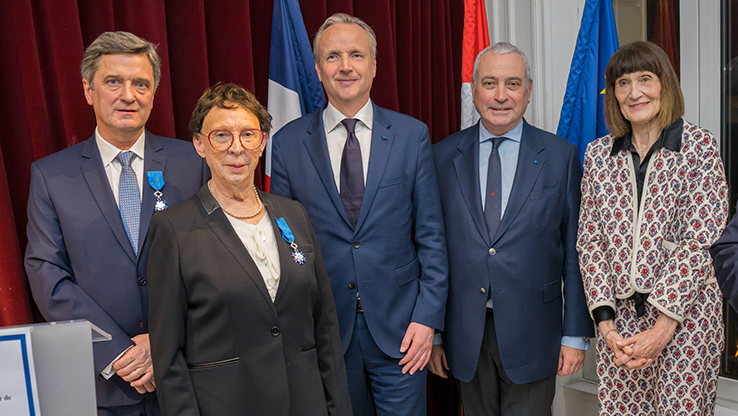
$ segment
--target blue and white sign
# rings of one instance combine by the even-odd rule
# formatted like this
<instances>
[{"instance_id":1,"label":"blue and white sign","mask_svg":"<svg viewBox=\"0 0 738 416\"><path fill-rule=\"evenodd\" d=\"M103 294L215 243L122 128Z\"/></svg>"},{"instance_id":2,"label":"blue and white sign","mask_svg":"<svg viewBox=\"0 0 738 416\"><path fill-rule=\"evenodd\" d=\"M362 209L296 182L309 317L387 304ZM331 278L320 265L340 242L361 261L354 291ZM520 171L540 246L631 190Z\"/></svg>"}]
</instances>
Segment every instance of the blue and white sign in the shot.
<instances>
[{"instance_id":1,"label":"blue and white sign","mask_svg":"<svg viewBox=\"0 0 738 416\"><path fill-rule=\"evenodd\" d=\"M31 344L30 328L8 328L0 330L0 415L34 416L39 415L39 405Z\"/></svg>"}]
</instances>

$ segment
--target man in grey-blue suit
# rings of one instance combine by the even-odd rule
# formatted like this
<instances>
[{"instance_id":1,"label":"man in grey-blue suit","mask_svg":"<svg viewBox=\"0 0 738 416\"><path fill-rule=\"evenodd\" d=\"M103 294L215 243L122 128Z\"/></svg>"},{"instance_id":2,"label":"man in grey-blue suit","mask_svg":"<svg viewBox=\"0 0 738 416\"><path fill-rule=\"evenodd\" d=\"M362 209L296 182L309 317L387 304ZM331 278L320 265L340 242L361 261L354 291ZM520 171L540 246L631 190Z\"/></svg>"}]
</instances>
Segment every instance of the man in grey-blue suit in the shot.
<instances>
[{"instance_id":1,"label":"man in grey-blue suit","mask_svg":"<svg viewBox=\"0 0 738 416\"><path fill-rule=\"evenodd\" d=\"M475 62L472 90L473 101L482 119L476 125L450 136L432 147L441 195L449 256L449 293L442 344L434 346L430 370L444 378L449 368L458 381L466 416L497 415L550 415L555 388L555 375L570 375L582 367L588 337L593 335L594 327L587 310L575 246L580 198L581 169L576 147L559 137L531 126L523 118L531 93L532 83L527 58L516 46L500 42L482 51Z\"/></svg>"},{"instance_id":2,"label":"man in grey-blue suit","mask_svg":"<svg viewBox=\"0 0 738 416\"><path fill-rule=\"evenodd\" d=\"M86 319L111 335L113 340L93 344L98 414L121 416L158 415L148 333L148 306L146 266L148 257L147 231L154 211L183 201L194 195L209 176L209 171L190 143L153 135L145 129L160 76L160 61L153 44L128 32L107 32L99 36L86 50L81 68L85 97L94 110L97 126L94 134L88 140L36 161L31 168L25 267L35 302L47 321Z\"/></svg>"},{"instance_id":3,"label":"man in grey-blue suit","mask_svg":"<svg viewBox=\"0 0 738 416\"><path fill-rule=\"evenodd\" d=\"M341 13L328 18L314 38L316 69L330 101L324 108L286 125L274 136L271 192L297 200L303 204L315 229L329 275L336 304L354 416L374 415L374 406L378 416L426 415L426 364L430 356L434 329L442 329L447 292L447 259L440 204L427 127L413 118L375 106L369 98L376 67L376 39L371 28L359 19Z\"/></svg>"},{"instance_id":4,"label":"man in grey-blue suit","mask_svg":"<svg viewBox=\"0 0 738 416\"><path fill-rule=\"evenodd\" d=\"M733 218L724 230L719 240L714 243L710 250L711 255L713 259L717 279L724 297L733 308L738 312L738 215L734 215Z\"/></svg>"}]
</instances>

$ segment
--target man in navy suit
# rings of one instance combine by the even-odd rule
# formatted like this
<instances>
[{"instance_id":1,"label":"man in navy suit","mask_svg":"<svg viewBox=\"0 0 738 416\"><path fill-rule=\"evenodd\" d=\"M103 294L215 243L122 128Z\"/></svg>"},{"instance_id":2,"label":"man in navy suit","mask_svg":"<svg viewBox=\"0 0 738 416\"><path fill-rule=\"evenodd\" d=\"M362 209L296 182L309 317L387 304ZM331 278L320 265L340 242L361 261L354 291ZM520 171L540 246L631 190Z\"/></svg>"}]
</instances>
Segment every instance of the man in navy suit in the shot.
<instances>
[{"instance_id":1,"label":"man in navy suit","mask_svg":"<svg viewBox=\"0 0 738 416\"><path fill-rule=\"evenodd\" d=\"M719 240L714 243L710 250L711 255L713 259L717 279L724 297L735 310L738 311L738 215L734 215L733 218L727 226Z\"/></svg>"},{"instance_id":2,"label":"man in navy suit","mask_svg":"<svg viewBox=\"0 0 738 416\"><path fill-rule=\"evenodd\" d=\"M416 119L374 105L369 97L376 68L376 38L371 28L359 19L345 14L337 14L328 18L316 34L314 44L317 71L329 101L324 108L286 125L274 136L271 192L297 200L304 205L317 234L331 282L337 310L353 408L355 416L376 415L426 415L426 365L431 352L434 329L442 329L447 292L447 260L441 210L427 127Z\"/></svg>"},{"instance_id":3,"label":"man in navy suit","mask_svg":"<svg viewBox=\"0 0 738 416\"><path fill-rule=\"evenodd\" d=\"M47 321L86 319L112 336L111 341L93 343L98 415L158 415L148 333L148 308L146 266L148 255L147 233L153 212L180 202L194 195L209 176L209 171L190 143L153 135L145 129L161 74L160 60L153 44L127 32L102 33L86 50L81 67L82 80L86 101L93 107L97 124L96 132L86 141L34 162L32 166L27 226L28 244L25 256L25 267L36 304Z\"/></svg>"},{"instance_id":4,"label":"man in navy suit","mask_svg":"<svg viewBox=\"0 0 738 416\"><path fill-rule=\"evenodd\" d=\"M451 136L432 146L445 222L449 260L449 294L442 343L434 346L430 370L444 378L449 368L457 379L466 415L550 415L555 388L555 375L569 375L581 369L593 327L586 306L575 246L580 198L581 169L576 147L559 137L531 126L523 118L531 94L532 84L527 58L516 46L500 42L482 51L475 62L472 86L473 102L482 119L475 125Z\"/></svg>"}]
</instances>

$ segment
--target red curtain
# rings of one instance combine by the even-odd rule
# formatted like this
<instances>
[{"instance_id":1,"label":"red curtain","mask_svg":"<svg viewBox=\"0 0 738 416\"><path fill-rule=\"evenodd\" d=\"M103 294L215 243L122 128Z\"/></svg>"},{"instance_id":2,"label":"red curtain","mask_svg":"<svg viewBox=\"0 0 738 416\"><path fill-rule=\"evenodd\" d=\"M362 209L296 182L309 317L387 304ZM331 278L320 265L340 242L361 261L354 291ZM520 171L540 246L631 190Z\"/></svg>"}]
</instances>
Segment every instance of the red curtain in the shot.
<instances>
[{"instance_id":1,"label":"red curtain","mask_svg":"<svg viewBox=\"0 0 738 416\"><path fill-rule=\"evenodd\" d=\"M84 98L79 70L84 49L103 31L127 30L157 44L162 61L162 77L147 128L156 134L187 139L187 125L197 99L207 87L219 81L234 82L252 91L263 104L267 105L270 38L273 2L269 0L12 0L0 2L0 112L5 122L0 141L0 326L23 324L42 319L33 311L22 265L22 255L25 244L26 209L31 162L91 137L95 126L94 115ZM372 26L378 37L377 71L371 98L379 105L414 116L429 125L433 143L458 130L460 101L460 61L464 0L300 0L307 33L311 40L326 17L338 11L359 16ZM450 399L451 383L438 384L432 380L428 398L448 397L430 405L430 414L456 414L456 398ZM257 185L261 184L262 176L257 174Z\"/></svg>"}]
</instances>

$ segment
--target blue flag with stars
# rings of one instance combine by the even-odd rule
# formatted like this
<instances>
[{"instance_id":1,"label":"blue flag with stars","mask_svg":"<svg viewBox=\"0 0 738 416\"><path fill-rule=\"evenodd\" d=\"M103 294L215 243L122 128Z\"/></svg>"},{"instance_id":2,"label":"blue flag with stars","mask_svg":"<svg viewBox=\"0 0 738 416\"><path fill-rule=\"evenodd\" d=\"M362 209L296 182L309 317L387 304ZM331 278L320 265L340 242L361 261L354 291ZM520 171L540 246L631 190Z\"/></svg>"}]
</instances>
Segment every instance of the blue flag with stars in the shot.
<instances>
[{"instance_id":1,"label":"blue flag with stars","mask_svg":"<svg viewBox=\"0 0 738 416\"><path fill-rule=\"evenodd\" d=\"M582 162L587 144L598 138L609 134L605 121L604 112L605 68L611 56L619 47L617 32L611 0L587 0L585 6L569 75L558 127L557 134L577 146Z\"/></svg>"}]
</instances>

